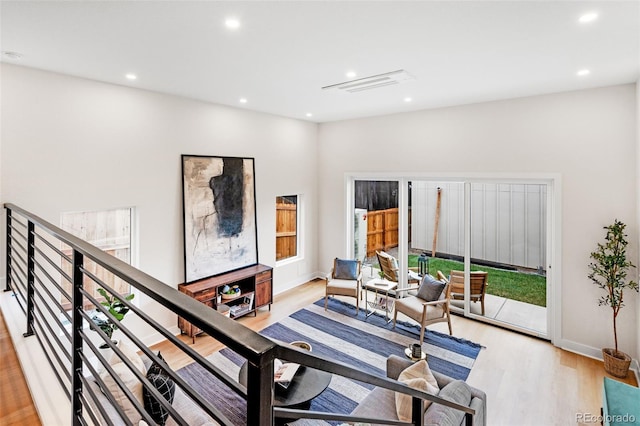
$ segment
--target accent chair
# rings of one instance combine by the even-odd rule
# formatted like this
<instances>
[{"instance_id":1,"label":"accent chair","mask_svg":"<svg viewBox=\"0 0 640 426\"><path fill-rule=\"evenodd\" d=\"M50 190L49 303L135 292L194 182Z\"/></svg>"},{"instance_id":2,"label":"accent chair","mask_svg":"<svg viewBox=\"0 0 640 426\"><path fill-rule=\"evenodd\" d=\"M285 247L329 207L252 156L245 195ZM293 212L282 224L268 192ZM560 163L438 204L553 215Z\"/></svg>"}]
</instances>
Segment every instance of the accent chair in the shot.
<instances>
[{"instance_id":1,"label":"accent chair","mask_svg":"<svg viewBox=\"0 0 640 426\"><path fill-rule=\"evenodd\" d=\"M383 278L389 281L395 282L399 282L399 274L398 276L399 269L398 262L396 258L385 252L376 251L376 255L382 272L384 276ZM421 278L415 271L409 270L408 273L408 283L420 283Z\"/></svg>"},{"instance_id":2,"label":"accent chair","mask_svg":"<svg viewBox=\"0 0 640 426\"><path fill-rule=\"evenodd\" d=\"M356 316L359 312L359 301L361 297L362 282L361 263L359 260L349 260L334 258L334 266L330 274L326 277L325 310L327 310L328 297L332 295L337 295L355 297L356 301Z\"/></svg>"},{"instance_id":3,"label":"accent chair","mask_svg":"<svg viewBox=\"0 0 640 426\"><path fill-rule=\"evenodd\" d=\"M418 322L421 328L420 335L420 344L423 345L425 329L429 325L440 322L448 322L449 334L452 335L452 330L449 307L451 286L442 273L438 271L438 280L428 274L423 277L420 285L417 289L417 294L398 299L395 303L395 308L393 322L393 327L395 328L398 312L399 312ZM397 295L410 290L416 290L415 286L396 290Z\"/></svg>"},{"instance_id":4,"label":"accent chair","mask_svg":"<svg viewBox=\"0 0 640 426\"><path fill-rule=\"evenodd\" d=\"M481 310L483 317L485 314L485 306L484 302L486 290L488 273L481 271L470 271L470 300L474 302L481 302ZM451 288L451 298L455 300L464 300L465 291L464 290L464 271L452 270L449 280Z\"/></svg>"}]
</instances>

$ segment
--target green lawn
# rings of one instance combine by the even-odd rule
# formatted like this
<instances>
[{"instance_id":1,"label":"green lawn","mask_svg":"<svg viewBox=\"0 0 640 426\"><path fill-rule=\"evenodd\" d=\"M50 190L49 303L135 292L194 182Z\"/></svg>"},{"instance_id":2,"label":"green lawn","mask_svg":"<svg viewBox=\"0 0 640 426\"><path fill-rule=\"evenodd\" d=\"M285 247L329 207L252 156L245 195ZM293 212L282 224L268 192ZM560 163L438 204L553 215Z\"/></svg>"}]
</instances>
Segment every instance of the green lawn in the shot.
<instances>
[{"instance_id":1,"label":"green lawn","mask_svg":"<svg viewBox=\"0 0 640 426\"><path fill-rule=\"evenodd\" d=\"M487 293L539 306L546 307L546 277L539 275L505 270L471 264L471 271L479 270L488 272L488 282ZM429 273L435 277L438 270L442 271L445 276L448 276L451 270L464 270L463 263L457 261L434 258L429 258L428 265ZM418 264L418 255L409 255L409 268L417 268Z\"/></svg>"}]
</instances>

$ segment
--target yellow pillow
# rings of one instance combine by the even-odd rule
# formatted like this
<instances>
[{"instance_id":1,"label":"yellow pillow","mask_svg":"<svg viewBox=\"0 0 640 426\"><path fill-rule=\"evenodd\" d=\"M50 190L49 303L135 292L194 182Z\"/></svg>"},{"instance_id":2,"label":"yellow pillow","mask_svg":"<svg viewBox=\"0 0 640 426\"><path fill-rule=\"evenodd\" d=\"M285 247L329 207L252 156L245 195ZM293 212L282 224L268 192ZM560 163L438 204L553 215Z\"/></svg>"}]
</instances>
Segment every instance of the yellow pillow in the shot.
<instances>
[{"instance_id":1,"label":"yellow pillow","mask_svg":"<svg viewBox=\"0 0 640 426\"><path fill-rule=\"evenodd\" d=\"M421 360L408 367L399 374L398 381L399 381L414 389L435 395L439 394L439 388L437 382L426 361L427 360ZM395 399L397 415L399 420L409 422L412 420L412 397L404 393L396 392ZM425 400L423 410L427 408L432 402Z\"/></svg>"}]
</instances>

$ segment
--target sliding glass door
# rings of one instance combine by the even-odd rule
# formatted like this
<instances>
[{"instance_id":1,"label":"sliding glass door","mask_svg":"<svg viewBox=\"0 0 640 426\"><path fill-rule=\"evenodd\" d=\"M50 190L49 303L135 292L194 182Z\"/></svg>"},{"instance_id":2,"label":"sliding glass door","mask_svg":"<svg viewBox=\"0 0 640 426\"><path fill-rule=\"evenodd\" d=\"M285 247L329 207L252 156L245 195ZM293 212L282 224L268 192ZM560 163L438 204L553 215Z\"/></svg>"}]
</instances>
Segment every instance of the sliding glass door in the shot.
<instances>
[{"instance_id":1,"label":"sliding glass door","mask_svg":"<svg viewBox=\"0 0 640 426\"><path fill-rule=\"evenodd\" d=\"M547 185L540 183L472 183L468 185L470 204L470 287L468 294L469 305L468 314L484 316L497 322L542 336L547 336L547 254Z\"/></svg>"},{"instance_id":2,"label":"sliding glass door","mask_svg":"<svg viewBox=\"0 0 640 426\"><path fill-rule=\"evenodd\" d=\"M414 178L398 177L397 181L358 180L357 191L361 198L365 187L368 199L382 199L392 193L394 205L369 210L353 197L354 227L361 218L366 217L367 237L362 229L354 232L354 239L367 242L368 257L362 255L362 244L355 241L354 248L373 268L368 271L370 277L377 273L374 247L392 252L399 260L399 266L408 276L414 272L421 275L428 273L435 277L439 272L452 282L452 311L464 316L496 324L545 338L550 338L548 306L554 296L549 290L550 246L551 188L552 180L515 179L483 180L466 178L446 180L430 178Z\"/></svg>"}]
</instances>

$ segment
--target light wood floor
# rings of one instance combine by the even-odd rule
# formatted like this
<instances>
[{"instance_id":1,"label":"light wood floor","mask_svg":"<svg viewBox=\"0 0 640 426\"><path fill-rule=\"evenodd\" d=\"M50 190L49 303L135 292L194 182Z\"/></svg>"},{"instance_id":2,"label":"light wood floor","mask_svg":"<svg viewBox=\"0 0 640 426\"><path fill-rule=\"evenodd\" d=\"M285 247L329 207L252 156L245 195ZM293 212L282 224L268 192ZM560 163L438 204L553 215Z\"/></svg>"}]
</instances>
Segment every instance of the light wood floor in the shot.
<instances>
[{"instance_id":1,"label":"light wood floor","mask_svg":"<svg viewBox=\"0 0 640 426\"><path fill-rule=\"evenodd\" d=\"M468 379L469 384L485 391L487 395L488 425L561 425L578 424L576 415L580 413L599 415L601 404L601 390L604 373L602 362L556 348L548 342L453 315L452 322L454 335L474 341L484 346L479 355ZM324 296L324 281L316 280L278 296L270 312L263 308L256 317L249 316L239 319L244 325L257 331ZM179 355L167 342L156 346L166 357L173 368L179 368L190 361ZM209 336L198 336L195 346L201 354L207 355L220 349L221 345ZM446 323L433 325L433 330L448 333ZM630 372L625 382L637 386L634 375ZM185 342L191 341L183 336ZM345 301L354 300L345 297Z\"/></svg>"},{"instance_id":2,"label":"light wood floor","mask_svg":"<svg viewBox=\"0 0 640 426\"><path fill-rule=\"evenodd\" d=\"M1 367L0 380L0 425L26 425L33 426L40 425L41 423L32 401L31 396L14 349L13 344L1 311L0 312L0 363Z\"/></svg>"},{"instance_id":3,"label":"light wood floor","mask_svg":"<svg viewBox=\"0 0 640 426\"><path fill-rule=\"evenodd\" d=\"M477 342L486 347L480 352L467 383L487 392L488 425L575 425L579 413L599 415L601 404L601 390L604 373L602 362L561 350L544 341L454 315L452 319L454 335ZM262 308L256 317L248 316L238 320L248 327L258 331L324 296L324 281L316 280L275 297L271 312ZM0 330L2 368L0 408L0 424L16 424L35 425L40 424L34 410L23 407L30 398L27 390L17 392L13 376L4 372L14 371L6 362L5 348L8 337L6 331ZM163 342L155 346L175 370L191 362L168 342ZM216 340L201 334L193 347L206 356L218 350L222 347ZM446 324L436 324L433 329L447 334ZM624 382L638 386L631 372ZM180 338L190 344L192 340L184 335Z\"/></svg>"}]
</instances>

